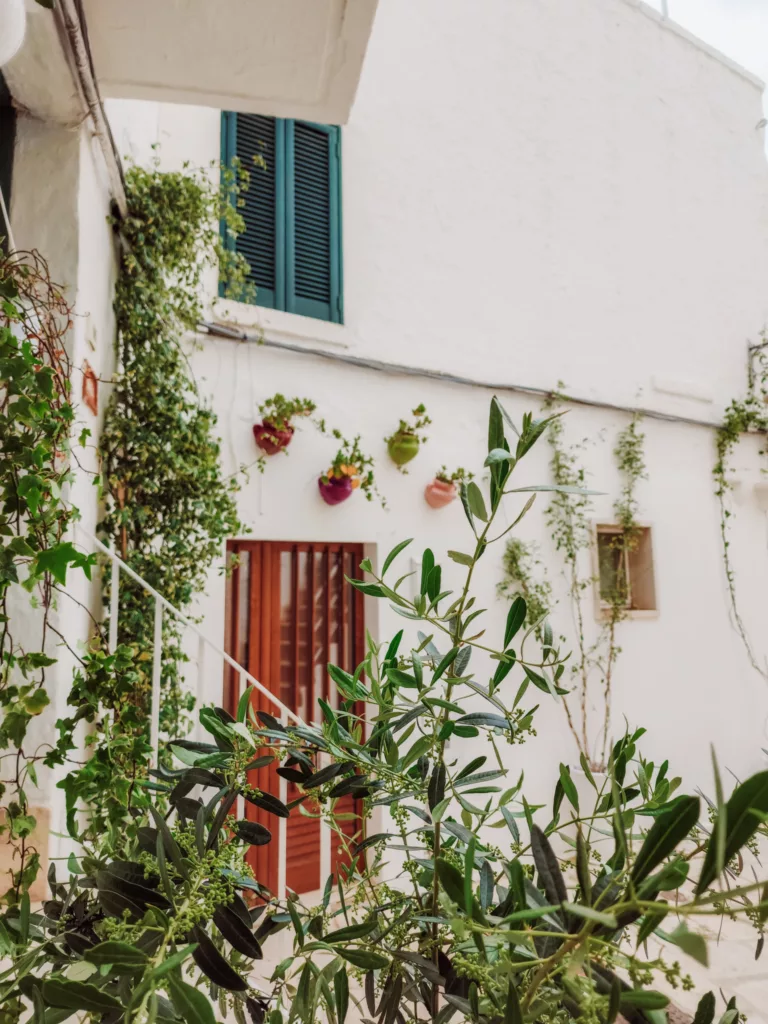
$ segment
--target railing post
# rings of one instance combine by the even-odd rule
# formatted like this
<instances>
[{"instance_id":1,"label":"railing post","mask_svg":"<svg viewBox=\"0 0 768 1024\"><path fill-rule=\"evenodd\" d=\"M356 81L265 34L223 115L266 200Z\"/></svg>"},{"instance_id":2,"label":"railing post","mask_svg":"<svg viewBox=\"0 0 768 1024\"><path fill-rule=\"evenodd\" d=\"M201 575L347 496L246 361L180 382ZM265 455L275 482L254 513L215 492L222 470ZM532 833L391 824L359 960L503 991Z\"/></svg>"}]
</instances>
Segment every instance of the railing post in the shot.
<instances>
[{"instance_id":1,"label":"railing post","mask_svg":"<svg viewBox=\"0 0 768 1024\"><path fill-rule=\"evenodd\" d=\"M111 576L110 593L109 650L110 654L114 654L116 650L118 641L119 592L119 587L120 573L119 564L116 558L112 557L111 562Z\"/></svg>"},{"instance_id":2,"label":"railing post","mask_svg":"<svg viewBox=\"0 0 768 1024\"><path fill-rule=\"evenodd\" d=\"M196 698L196 707L197 711L204 706L205 694L205 669L207 640L201 632L198 637L197 672L196 689L197 693ZM200 739L203 739L203 735L204 731L199 721L195 721L194 729Z\"/></svg>"},{"instance_id":3,"label":"railing post","mask_svg":"<svg viewBox=\"0 0 768 1024\"><path fill-rule=\"evenodd\" d=\"M277 895L279 900L285 899L286 895L287 861L287 819L280 817L278 821L278 862L277 885ZM283 803L287 803L287 780L280 776L279 783L279 798ZM280 719L281 723L285 728L289 723L284 711Z\"/></svg>"},{"instance_id":4,"label":"railing post","mask_svg":"<svg viewBox=\"0 0 768 1024\"><path fill-rule=\"evenodd\" d=\"M153 767L157 768L159 761L159 728L162 658L162 636L163 604L156 597L155 602L152 682L150 717L150 738Z\"/></svg>"}]
</instances>

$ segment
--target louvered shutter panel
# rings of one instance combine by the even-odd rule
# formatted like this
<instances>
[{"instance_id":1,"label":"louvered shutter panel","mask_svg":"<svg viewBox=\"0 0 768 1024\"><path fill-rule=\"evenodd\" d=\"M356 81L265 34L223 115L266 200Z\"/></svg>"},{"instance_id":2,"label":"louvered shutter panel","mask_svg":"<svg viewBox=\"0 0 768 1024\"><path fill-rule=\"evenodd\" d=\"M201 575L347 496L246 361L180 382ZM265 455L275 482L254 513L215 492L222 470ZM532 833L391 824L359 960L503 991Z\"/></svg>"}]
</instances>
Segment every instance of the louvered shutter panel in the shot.
<instances>
[{"instance_id":1,"label":"louvered shutter panel","mask_svg":"<svg viewBox=\"0 0 768 1024\"><path fill-rule=\"evenodd\" d=\"M338 127L289 120L286 124L286 310L333 322L342 322L341 287L340 133Z\"/></svg>"},{"instance_id":2,"label":"louvered shutter panel","mask_svg":"<svg viewBox=\"0 0 768 1024\"><path fill-rule=\"evenodd\" d=\"M285 309L285 202L284 121L259 115L227 113L223 123L222 140L226 155L225 162L230 164L233 156L238 157L242 168L250 173L250 185L242 195L246 205L239 210L245 222L245 229L234 242L234 248L245 257L250 267L249 281L257 288L256 301L258 305L281 309ZM259 166L253 162L258 156L265 161L266 167Z\"/></svg>"}]
</instances>

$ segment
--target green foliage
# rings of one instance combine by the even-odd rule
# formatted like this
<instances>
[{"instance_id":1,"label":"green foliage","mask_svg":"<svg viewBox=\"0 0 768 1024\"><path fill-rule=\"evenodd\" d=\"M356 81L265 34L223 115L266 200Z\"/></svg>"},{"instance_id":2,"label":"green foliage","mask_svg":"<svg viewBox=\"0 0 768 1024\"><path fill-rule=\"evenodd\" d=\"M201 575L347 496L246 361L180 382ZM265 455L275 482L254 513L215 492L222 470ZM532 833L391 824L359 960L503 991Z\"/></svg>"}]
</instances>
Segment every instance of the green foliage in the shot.
<instances>
[{"instance_id":1,"label":"green foliage","mask_svg":"<svg viewBox=\"0 0 768 1024\"><path fill-rule=\"evenodd\" d=\"M221 244L220 218L231 233L242 228L242 218L227 198L243 186L243 177L223 172L221 185L213 183L207 170L167 173L132 166L125 175L129 214L121 228L126 245L115 296L120 369L107 411L101 443L104 470L105 510L100 529L131 568L181 610L205 585L207 573L226 537L242 532L234 500L238 481L222 477L215 413L200 399L183 346L184 337L202 318L203 274L216 265L234 294L243 288L248 265ZM105 693L94 757L108 765L119 791L143 771L143 736L151 680L154 602L141 587L124 577L120 588L119 643L134 650L132 697L115 705L113 693ZM176 622L164 621L161 729L166 735L180 731L192 701L183 691L181 670L184 660ZM92 834L100 834L112 816L101 803L93 807ZM115 759L106 747L120 733L122 749ZM72 784L78 792L90 789L93 779ZM87 765L82 772L89 777L94 769Z\"/></svg>"},{"instance_id":2,"label":"green foliage","mask_svg":"<svg viewBox=\"0 0 768 1024\"><path fill-rule=\"evenodd\" d=\"M61 497L71 478L69 437L74 417L71 401L70 373L65 336L71 323L70 312L61 290L51 282L45 262L36 252L0 256L0 524L0 749L6 752L0 794L3 801L0 842L12 841L17 854L12 878L2 878L0 892L6 904L18 904L38 873L39 855L29 837L36 823L29 811L27 789L37 783L36 765L45 753L25 742L30 724L50 704L45 677L55 661L48 652L55 638L51 615L57 592L66 581L69 568L90 570L92 561L63 538L77 514Z\"/></svg>"},{"instance_id":3,"label":"green foliage","mask_svg":"<svg viewBox=\"0 0 768 1024\"><path fill-rule=\"evenodd\" d=\"M328 470L319 477L326 484L330 478L341 479L345 477L351 477L353 489L359 488L369 502L376 496L379 500L382 506L386 508L386 501L376 487L373 458L363 452L360 446L361 435L356 435L351 441L345 438L338 429L333 428L330 435L339 442L339 447Z\"/></svg>"},{"instance_id":4,"label":"green foliage","mask_svg":"<svg viewBox=\"0 0 768 1024\"><path fill-rule=\"evenodd\" d=\"M744 399L732 401L726 410L723 423L717 432L716 443L716 459L713 472L720 516L720 531L725 572L732 621L742 641L752 668L768 681L768 670L758 660L742 617L737 595L735 574L730 553L729 528L733 513L728 504L727 498L732 486L728 476L730 459L743 433L768 434L768 338L764 330L761 335L761 344L751 351L747 393Z\"/></svg>"},{"instance_id":5,"label":"green foliage","mask_svg":"<svg viewBox=\"0 0 768 1024\"><path fill-rule=\"evenodd\" d=\"M398 438L404 435L413 435L418 437L421 443L425 443L427 439L425 432L427 426L431 425L432 421L426 413L426 406L422 403L411 411L414 418L414 423L401 419L397 429L393 434L383 440L387 443L395 438Z\"/></svg>"},{"instance_id":6,"label":"green foliage","mask_svg":"<svg viewBox=\"0 0 768 1024\"><path fill-rule=\"evenodd\" d=\"M463 482L472 480L474 475L463 468L459 467L453 471L449 471L445 465L436 473L436 479L445 483L461 484Z\"/></svg>"},{"instance_id":7,"label":"green foliage","mask_svg":"<svg viewBox=\"0 0 768 1024\"><path fill-rule=\"evenodd\" d=\"M636 520L638 505L635 494L637 483L646 476L643 449L644 439L637 416L618 434L613 453L622 481L621 492L614 504L615 521L620 528L610 541L611 563L608 586L600 579L601 598L607 607L597 638L591 643L587 640L584 600L599 579L584 570L585 557L594 542L591 521L593 506L586 485L586 472L579 459L583 444L566 444L564 419L558 415L548 431L552 477L558 487L544 515L556 550L564 560L562 568L576 634L571 646L563 635L559 642L573 649L571 672L576 688L570 699L563 701L570 730L580 753L596 769L604 770L608 751L614 673L621 649L617 641L617 625L626 618L632 602L626 570L628 555L636 549L640 534ZM504 558L504 577L499 586L501 595L523 594L528 605L529 622L541 642L543 621L553 608L553 589L535 547L514 537L507 542ZM590 735L590 704L595 679L600 689L602 701L601 728L597 737ZM547 408L556 410L558 396L554 396Z\"/></svg>"},{"instance_id":8,"label":"green foliage","mask_svg":"<svg viewBox=\"0 0 768 1024\"><path fill-rule=\"evenodd\" d=\"M360 564L366 578L348 581L365 595L387 601L416 631L411 640L402 629L388 644L369 640L368 656L353 675L329 665L341 697L337 708L324 707L322 730L266 722L259 738L294 767L298 792L318 801L317 809L349 854L332 908L333 877L328 879L321 907L290 899L287 916L294 933L294 951L281 962L269 1004L275 1020L333 1020L347 1012L347 980L330 982L351 965L363 987L368 1019L445 1022L453 1016L478 1024L616 1021L620 1012L636 1024L659 1024L670 1001L657 984L693 987L678 962L644 952L644 941L662 925L674 890L674 911L683 923L756 911L748 896L761 891L761 883L713 890L714 876L688 882L694 859L719 843L699 828L700 798L673 794L680 781L667 779L667 762L655 766L639 753L643 729L628 732L610 747L606 775L589 799L579 795L567 766L561 764L550 806L526 800L523 777L511 779L500 748L522 742L532 730L537 707L523 707L532 684L550 699L561 696L564 661L544 623L541 644L532 652L524 598L511 602L503 637L488 637L470 588L476 565L497 536L494 525L515 468L549 424L526 417L513 450L504 433L504 413L494 399L489 434L490 481L471 502L465 486L462 497L472 537L467 552L452 552L460 569L440 565L431 549L424 550L417 596L405 596L395 563L410 541L398 543L376 574L368 560ZM760 775L736 790L725 812L728 857L750 839L760 820L743 809L763 807L768 788ZM336 800L352 791L363 801L363 819L383 813L386 831L349 838L335 818ZM679 927L667 940L700 961L706 959L706 939L697 932ZM403 855L402 869L384 870L394 852ZM306 764L324 751L325 767Z\"/></svg>"},{"instance_id":9,"label":"green foliage","mask_svg":"<svg viewBox=\"0 0 768 1024\"><path fill-rule=\"evenodd\" d=\"M254 802L259 796L247 783L246 769L258 741L255 718L236 723L222 710L203 709L199 718L216 743L178 741L173 745L194 761L204 760L207 768L185 766L154 771L155 782L139 784L145 795L133 808L134 827L126 833L117 829L97 848L87 846L79 857L69 857L66 882L54 864L47 875L52 894L40 911L30 912L29 903L11 908L0 925L3 956L12 964L0 977L0 1000L3 1022L18 1021L25 1010L35 1007L35 1020L62 1020L79 1010L93 1020L114 1020L129 1024L154 1020L214 1023L216 1016L211 1000L235 1012L236 1019L258 1021L267 1001L247 977L255 959L262 959L262 939L285 926L275 906L263 907L269 895L247 870L244 857L253 823L228 816L239 794ZM251 909L242 896L256 894L263 900L260 907ZM262 827L258 842L271 841L270 831ZM203 797L189 796L194 786L202 789ZM157 809L160 799L168 809L164 814ZM115 666L103 665L108 674Z\"/></svg>"},{"instance_id":10,"label":"green foliage","mask_svg":"<svg viewBox=\"0 0 768 1024\"><path fill-rule=\"evenodd\" d=\"M276 393L259 406L259 412L264 422L280 430L284 430L291 426L294 418L311 416L316 411L316 405L311 399L294 397L289 399L280 393Z\"/></svg>"},{"instance_id":11,"label":"green foliage","mask_svg":"<svg viewBox=\"0 0 768 1024\"><path fill-rule=\"evenodd\" d=\"M427 413L423 403L412 410L414 422L409 422L401 419L397 428L390 437L383 438L387 445L390 456L400 472L406 473L405 464L413 459L419 451L421 445L427 441L426 428L432 422Z\"/></svg>"},{"instance_id":12,"label":"green foliage","mask_svg":"<svg viewBox=\"0 0 768 1024\"><path fill-rule=\"evenodd\" d=\"M498 586L499 596L511 598L520 593L525 600L529 622L533 625L537 639L542 643L544 621L553 608L554 603L552 586L546 575L546 570L535 546L513 536L508 540L504 550L503 561L504 577Z\"/></svg>"}]
</instances>

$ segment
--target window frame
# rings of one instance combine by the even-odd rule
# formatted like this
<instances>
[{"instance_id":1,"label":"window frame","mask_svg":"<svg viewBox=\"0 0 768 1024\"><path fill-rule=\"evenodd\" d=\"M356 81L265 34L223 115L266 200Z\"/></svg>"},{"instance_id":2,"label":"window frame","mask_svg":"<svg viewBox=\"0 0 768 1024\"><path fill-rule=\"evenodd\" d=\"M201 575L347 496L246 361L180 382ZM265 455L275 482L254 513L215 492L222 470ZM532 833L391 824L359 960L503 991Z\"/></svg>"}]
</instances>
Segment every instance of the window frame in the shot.
<instances>
[{"instance_id":1,"label":"window frame","mask_svg":"<svg viewBox=\"0 0 768 1024\"><path fill-rule=\"evenodd\" d=\"M646 559L649 576L644 584L648 598L643 607L636 607L633 602L633 559L633 552L625 551L628 592L628 600L623 609L622 617L628 619L654 619L659 617L659 603L654 554L653 531L651 524L646 522L640 522L636 524L643 535L637 550ZM603 621L611 617L611 604L603 598L601 590L599 536L615 536L623 533L621 526L614 522L600 520L592 523L593 541L591 545L592 554L593 584L595 615L597 619ZM635 570L634 575L636 580L637 574Z\"/></svg>"},{"instance_id":2,"label":"window frame","mask_svg":"<svg viewBox=\"0 0 768 1024\"><path fill-rule=\"evenodd\" d=\"M341 130L339 126L322 124L303 119L272 118L275 124L275 288L266 288L254 282L257 292L253 305L302 316L328 323L344 324L343 285L343 243ZM329 155L329 215L330 251L328 316L325 303L296 294L296 230L295 177L295 126L298 122L328 135ZM222 111L221 132L221 163L228 168L237 151L237 111ZM227 231L222 220L221 233L224 246L230 251L236 251L236 241ZM220 282L219 295L226 298L226 282Z\"/></svg>"}]
</instances>

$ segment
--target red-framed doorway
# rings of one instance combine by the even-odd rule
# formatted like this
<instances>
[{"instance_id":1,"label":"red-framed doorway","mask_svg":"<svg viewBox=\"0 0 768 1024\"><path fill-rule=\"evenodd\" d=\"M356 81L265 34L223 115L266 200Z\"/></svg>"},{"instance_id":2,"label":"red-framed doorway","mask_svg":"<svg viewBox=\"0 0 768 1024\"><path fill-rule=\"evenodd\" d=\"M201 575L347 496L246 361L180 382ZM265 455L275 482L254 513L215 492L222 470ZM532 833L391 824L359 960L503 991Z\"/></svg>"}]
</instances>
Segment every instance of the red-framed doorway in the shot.
<instances>
[{"instance_id":1,"label":"red-framed doorway","mask_svg":"<svg viewBox=\"0 0 768 1024\"><path fill-rule=\"evenodd\" d=\"M364 596L345 582L344 576L357 576L364 549L360 544L232 540L226 547L232 568L227 581L225 628L225 649L286 706L308 722L320 720L318 697L336 706L336 693L326 669L329 660L352 673L365 655ZM285 885L297 892L312 892L324 886L322 856L323 831L317 818L304 817L296 808L286 823ZM273 831L273 842L250 850L249 859L256 878L276 893L279 882L278 818L246 802L246 815ZM350 795L339 800L336 809L341 816L356 815L351 821L342 817L341 826L349 836L357 835L361 826L356 802ZM279 781L274 765L252 772L251 785L279 796ZM227 666L224 681L224 706L234 714L241 689L237 672ZM326 867L335 872L342 857L338 840L331 836L330 858L326 857ZM275 707L262 695L254 693L254 709L275 713ZM289 783L289 800L299 792Z\"/></svg>"}]
</instances>

